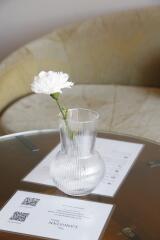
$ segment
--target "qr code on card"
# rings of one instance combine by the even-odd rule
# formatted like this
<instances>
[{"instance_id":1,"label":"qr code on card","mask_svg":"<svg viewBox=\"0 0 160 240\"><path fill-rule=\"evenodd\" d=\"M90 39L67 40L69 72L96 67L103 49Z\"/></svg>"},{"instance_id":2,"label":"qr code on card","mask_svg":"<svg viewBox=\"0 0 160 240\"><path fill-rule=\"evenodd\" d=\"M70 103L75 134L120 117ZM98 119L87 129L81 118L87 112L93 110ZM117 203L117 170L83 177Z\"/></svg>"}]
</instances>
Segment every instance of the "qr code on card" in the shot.
<instances>
[{"instance_id":1,"label":"qr code on card","mask_svg":"<svg viewBox=\"0 0 160 240\"><path fill-rule=\"evenodd\" d=\"M23 200L22 205L31 206L36 206L37 204L40 200L40 199L35 198L31 198L27 197Z\"/></svg>"},{"instance_id":2,"label":"qr code on card","mask_svg":"<svg viewBox=\"0 0 160 240\"><path fill-rule=\"evenodd\" d=\"M11 215L10 220L15 221L24 222L29 215L29 213L26 213L17 211L15 212L14 212L12 216Z\"/></svg>"}]
</instances>

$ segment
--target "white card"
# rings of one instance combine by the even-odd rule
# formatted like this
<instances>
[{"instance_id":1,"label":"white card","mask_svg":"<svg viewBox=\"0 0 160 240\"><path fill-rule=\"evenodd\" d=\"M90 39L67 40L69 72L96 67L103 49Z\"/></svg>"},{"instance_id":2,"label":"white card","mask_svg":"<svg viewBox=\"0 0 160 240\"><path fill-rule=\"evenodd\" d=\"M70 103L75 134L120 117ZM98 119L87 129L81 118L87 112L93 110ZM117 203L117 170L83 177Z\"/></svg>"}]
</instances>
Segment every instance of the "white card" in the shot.
<instances>
[{"instance_id":1,"label":"white card","mask_svg":"<svg viewBox=\"0 0 160 240\"><path fill-rule=\"evenodd\" d=\"M111 212L113 208L113 205L100 203L89 201L63 197L54 196L30 192L22 191L17 191L0 212L0 230L42 237L52 239L69 240L73 239L80 240L95 240L99 239L101 233L106 223L110 216Z\"/></svg>"},{"instance_id":2,"label":"white card","mask_svg":"<svg viewBox=\"0 0 160 240\"><path fill-rule=\"evenodd\" d=\"M121 141L107 139L101 138L97 138L96 143L96 150L98 150L105 162L106 169L104 178L101 182L93 192L95 194L113 197L122 183L142 149L144 145L143 144L139 144ZM60 148L60 145L59 145L51 151L23 180L24 181L31 182L45 185L54 186L54 183L50 177L49 173L49 169L51 162Z\"/></svg>"}]
</instances>

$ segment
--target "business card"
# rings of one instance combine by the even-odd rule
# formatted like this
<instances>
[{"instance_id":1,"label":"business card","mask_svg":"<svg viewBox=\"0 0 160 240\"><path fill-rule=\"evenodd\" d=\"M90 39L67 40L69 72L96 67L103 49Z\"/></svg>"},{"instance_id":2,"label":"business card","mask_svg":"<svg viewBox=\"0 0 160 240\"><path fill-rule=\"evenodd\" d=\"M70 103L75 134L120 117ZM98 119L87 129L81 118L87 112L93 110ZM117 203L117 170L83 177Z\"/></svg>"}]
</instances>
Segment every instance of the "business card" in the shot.
<instances>
[{"instance_id":1,"label":"business card","mask_svg":"<svg viewBox=\"0 0 160 240\"><path fill-rule=\"evenodd\" d=\"M35 236L52 239L67 240L75 239L78 240L86 239L89 240L98 240L102 232L106 226L111 214L113 209L113 205L71 198L36 193L23 191L17 191L7 203L0 211L0 230L5 231L28 235Z\"/></svg>"}]
</instances>

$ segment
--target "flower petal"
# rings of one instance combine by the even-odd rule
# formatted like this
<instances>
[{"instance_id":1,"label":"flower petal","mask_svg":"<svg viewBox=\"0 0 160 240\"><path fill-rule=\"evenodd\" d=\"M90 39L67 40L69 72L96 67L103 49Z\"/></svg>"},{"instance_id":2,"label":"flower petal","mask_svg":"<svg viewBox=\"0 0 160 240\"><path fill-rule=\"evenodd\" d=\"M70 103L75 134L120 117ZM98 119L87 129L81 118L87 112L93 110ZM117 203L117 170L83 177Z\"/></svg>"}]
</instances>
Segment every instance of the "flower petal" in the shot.
<instances>
[{"instance_id":1,"label":"flower petal","mask_svg":"<svg viewBox=\"0 0 160 240\"><path fill-rule=\"evenodd\" d=\"M33 83L31 84L31 88L33 92L37 93L52 94L56 92L62 93L62 89L65 88L69 88L74 85L73 84L72 82L68 82L69 76L67 73L59 72L47 71L49 72L42 71L37 75L39 76L35 76L34 79Z\"/></svg>"}]
</instances>

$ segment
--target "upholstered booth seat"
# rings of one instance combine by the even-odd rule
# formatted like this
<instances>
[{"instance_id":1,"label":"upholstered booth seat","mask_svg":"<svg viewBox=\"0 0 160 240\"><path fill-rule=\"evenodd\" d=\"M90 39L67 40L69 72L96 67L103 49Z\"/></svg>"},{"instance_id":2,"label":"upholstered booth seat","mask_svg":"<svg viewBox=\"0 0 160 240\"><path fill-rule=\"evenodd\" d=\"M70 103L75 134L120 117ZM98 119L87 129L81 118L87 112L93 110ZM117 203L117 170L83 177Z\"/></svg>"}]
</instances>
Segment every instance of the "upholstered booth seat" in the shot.
<instances>
[{"instance_id":1,"label":"upholstered booth seat","mask_svg":"<svg viewBox=\"0 0 160 240\"><path fill-rule=\"evenodd\" d=\"M133 136L144 137L155 141L160 142L160 126L159 122L160 116L160 13L160 7L151 7L137 10L132 10L110 14L59 29L47 35L28 44L15 52L2 62L0 66L0 114L1 112L0 124L1 134L16 132L34 129L57 128L57 111L52 99L44 95L31 95L30 85L35 75L42 70L50 70L67 72L70 76L70 80L76 83L73 89L65 91L63 100L68 107L82 107L94 109L99 112L101 117L98 129L102 131L112 131L117 133L128 134Z\"/></svg>"},{"instance_id":2,"label":"upholstered booth seat","mask_svg":"<svg viewBox=\"0 0 160 240\"><path fill-rule=\"evenodd\" d=\"M78 107L89 108L98 111L100 115L100 120L98 126L98 131L108 131L151 139L155 141L160 141L160 126L159 122L160 116L160 89L143 87L122 86L116 85L78 85L70 90L65 90L63 98L68 107ZM56 105L48 95L37 95L33 94L23 98L15 103L4 112L1 118L1 125L6 133L18 132L26 130L53 128L58 128L58 111Z\"/></svg>"}]
</instances>

